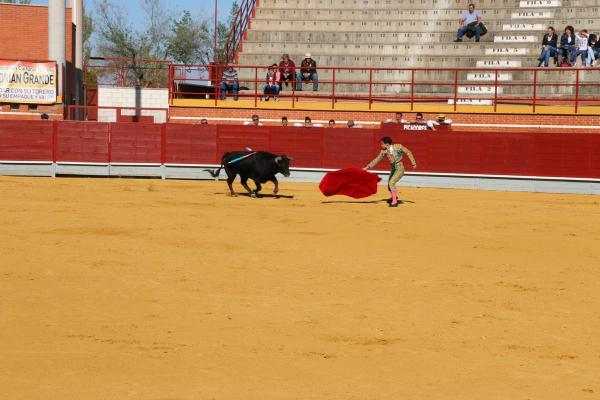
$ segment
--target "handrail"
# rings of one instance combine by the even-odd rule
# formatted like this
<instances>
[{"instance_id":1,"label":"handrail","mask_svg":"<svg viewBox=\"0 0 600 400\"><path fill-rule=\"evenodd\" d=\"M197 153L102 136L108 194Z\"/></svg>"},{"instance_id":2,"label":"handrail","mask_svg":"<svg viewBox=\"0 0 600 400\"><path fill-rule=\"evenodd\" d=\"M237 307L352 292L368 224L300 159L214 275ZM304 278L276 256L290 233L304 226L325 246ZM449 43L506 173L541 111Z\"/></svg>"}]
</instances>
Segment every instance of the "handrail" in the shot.
<instances>
[{"instance_id":1,"label":"handrail","mask_svg":"<svg viewBox=\"0 0 600 400\"><path fill-rule=\"evenodd\" d=\"M370 110L373 103L381 102L401 102L409 104L412 111L416 103L447 103L456 111L457 105L466 104L488 105L497 111L497 104L515 104L531 106L533 113L539 107L553 105L573 107L575 113L579 112L582 105L600 106L600 70L587 68L477 68L411 68L349 67L326 66L316 68L319 75L319 92L306 91L300 92L295 90L295 76L285 91L283 83L279 99L291 101L291 107L295 108L297 103L309 99L317 99L331 103L333 110L339 100L364 101ZM242 100L252 100L255 108L263 94L267 65L236 65L242 90L237 95ZM177 78L178 74L170 73L173 80L170 88L178 88L178 84L186 82L192 84L190 91L182 92L173 90L169 99L176 99L185 96L203 95L208 99L213 99L216 106L221 97L220 76L213 78L214 86L203 88L203 93L194 93L193 84L206 79L198 78ZM170 69L206 67L197 65L172 64ZM226 66L212 64L213 68L220 71ZM587 78L582 80L582 70Z\"/></svg>"},{"instance_id":2,"label":"handrail","mask_svg":"<svg viewBox=\"0 0 600 400\"><path fill-rule=\"evenodd\" d=\"M250 19L254 17L254 12L257 0L242 0L237 13L232 22L231 31L230 31L226 42L220 55L219 60L221 63L226 65L234 61L236 61L237 53L240 47L246 31L248 28L250 23Z\"/></svg>"}]
</instances>

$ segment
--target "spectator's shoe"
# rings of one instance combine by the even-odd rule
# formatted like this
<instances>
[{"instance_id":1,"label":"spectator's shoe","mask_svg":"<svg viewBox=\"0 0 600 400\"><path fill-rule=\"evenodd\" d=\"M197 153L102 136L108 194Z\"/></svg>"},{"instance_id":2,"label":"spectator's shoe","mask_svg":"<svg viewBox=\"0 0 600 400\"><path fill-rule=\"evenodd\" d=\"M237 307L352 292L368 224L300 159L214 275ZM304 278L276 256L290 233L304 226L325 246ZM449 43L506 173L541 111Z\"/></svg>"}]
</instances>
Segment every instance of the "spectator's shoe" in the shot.
<instances>
[{"instance_id":1,"label":"spectator's shoe","mask_svg":"<svg viewBox=\"0 0 600 400\"><path fill-rule=\"evenodd\" d=\"M476 40L476 42L480 42L480 40Z\"/></svg>"},{"instance_id":2,"label":"spectator's shoe","mask_svg":"<svg viewBox=\"0 0 600 400\"><path fill-rule=\"evenodd\" d=\"M275 102L278 102L279 101L279 97L277 96L275 96L274 99Z\"/></svg>"},{"instance_id":3,"label":"spectator's shoe","mask_svg":"<svg viewBox=\"0 0 600 400\"><path fill-rule=\"evenodd\" d=\"M234 101L238 101L238 97L236 96L233 97Z\"/></svg>"},{"instance_id":4,"label":"spectator's shoe","mask_svg":"<svg viewBox=\"0 0 600 400\"><path fill-rule=\"evenodd\" d=\"M462 39L456 39L453 41L457 43L462 42Z\"/></svg>"}]
</instances>

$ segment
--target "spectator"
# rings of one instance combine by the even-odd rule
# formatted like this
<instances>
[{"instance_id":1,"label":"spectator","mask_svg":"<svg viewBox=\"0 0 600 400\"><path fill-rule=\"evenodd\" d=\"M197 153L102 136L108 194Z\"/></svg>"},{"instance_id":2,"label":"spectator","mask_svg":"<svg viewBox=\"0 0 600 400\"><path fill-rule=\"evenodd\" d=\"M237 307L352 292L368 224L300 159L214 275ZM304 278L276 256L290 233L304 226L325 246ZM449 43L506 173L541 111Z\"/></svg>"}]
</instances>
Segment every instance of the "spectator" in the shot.
<instances>
[{"instance_id":1,"label":"spectator","mask_svg":"<svg viewBox=\"0 0 600 400\"><path fill-rule=\"evenodd\" d=\"M244 125L261 126L262 126L262 123L260 123L259 118L260 117L256 114L255 114L251 116L252 121L251 122L247 121L244 122Z\"/></svg>"},{"instance_id":2,"label":"spectator","mask_svg":"<svg viewBox=\"0 0 600 400\"><path fill-rule=\"evenodd\" d=\"M286 127L288 126L288 118L285 116L284 115L281 119L281 126Z\"/></svg>"},{"instance_id":3,"label":"spectator","mask_svg":"<svg viewBox=\"0 0 600 400\"><path fill-rule=\"evenodd\" d=\"M363 126L362 125L358 125L352 120L348 120L347 123L347 127L350 128L363 128Z\"/></svg>"},{"instance_id":4,"label":"spectator","mask_svg":"<svg viewBox=\"0 0 600 400\"><path fill-rule=\"evenodd\" d=\"M558 62L558 36L555 32L554 28L551 26L547 28L547 31L543 38L542 45L542 49L541 53L539 57L539 61L538 68L543 66L548 67L550 57L554 57L557 64Z\"/></svg>"},{"instance_id":5,"label":"spectator","mask_svg":"<svg viewBox=\"0 0 600 400\"><path fill-rule=\"evenodd\" d=\"M331 119L330 121L329 119L328 126L330 128L335 128L336 124L335 120Z\"/></svg>"},{"instance_id":6,"label":"spectator","mask_svg":"<svg viewBox=\"0 0 600 400\"><path fill-rule=\"evenodd\" d=\"M206 118L202 118L200 121L200 124L203 125L208 125L208 122Z\"/></svg>"},{"instance_id":7,"label":"spectator","mask_svg":"<svg viewBox=\"0 0 600 400\"><path fill-rule=\"evenodd\" d=\"M310 53L306 53L305 57L301 64L300 72L297 74L296 87L297 92L303 90L302 86L303 82L307 82L312 81L313 85L313 91L318 91L318 80L317 65L316 61L312 59Z\"/></svg>"},{"instance_id":8,"label":"spectator","mask_svg":"<svg viewBox=\"0 0 600 400\"><path fill-rule=\"evenodd\" d=\"M229 65L223 72L222 82L220 86L221 94L221 100L226 100L226 96L228 91L232 93L234 100L237 101L238 99L239 84L238 79L238 72L235 70L233 65Z\"/></svg>"},{"instance_id":9,"label":"spectator","mask_svg":"<svg viewBox=\"0 0 600 400\"><path fill-rule=\"evenodd\" d=\"M42 120L49 120L49 115L46 113L42 113L40 117L41 117Z\"/></svg>"},{"instance_id":10,"label":"spectator","mask_svg":"<svg viewBox=\"0 0 600 400\"><path fill-rule=\"evenodd\" d=\"M436 121L432 120L425 120L422 113L417 113L414 121L413 124L420 125L426 125L428 129L433 130L437 130L436 127L437 126L441 124Z\"/></svg>"},{"instance_id":11,"label":"spectator","mask_svg":"<svg viewBox=\"0 0 600 400\"><path fill-rule=\"evenodd\" d=\"M281 75L278 69L277 64L273 64L268 70L266 77L266 84L264 87L264 97L265 101L269 101L271 95L273 95L275 101L279 101L280 83L280 79Z\"/></svg>"},{"instance_id":12,"label":"spectator","mask_svg":"<svg viewBox=\"0 0 600 400\"><path fill-rule=\"evenodd\" d=\"M437 116L437 120L436 121L439 125L444 126L448 126L452 125L453 122L452 119L446 118L447 117L443 114L441 114Z\"/></svg>"},{"instance_id":13,"label":"spectator","mask_svg":"<svg viewBox=\"0 0 600 400\"><path fill-rule=\"evenodd\" d=\"M294 85L296 74L295 67L295 63L290 59L288 54L283 54L282 59L279 65L280 79L280 90L283 90L283 85L284 81L287 88L290 82Z\"/></svg>"},{"instance_id":14,"label":"spectator","mask_svg":"<svg viewBox=\"0 0 600 400\"><path fill-rule=\"evenodd\" d=\"M299 123L295 123L294 126L299 127L304 127L308 128L317 127L323 127L323 125L319 123L317 123L313 124L311 118L308 116L306 116L304 122L304 124Z\"/></svg>"},{"instance_id":15,"label":"spectator","mask_svg":"<svg viewBox=\"0 0 600 400\"><path fill-rule=\"evenodd\" d=\"M575 34L578 44L577 50L575 51L573 59L574 63L573 66L577 68L577 59L581 56L583 66L588 66L587 62L589 45L588 47L588 32L585 28L578 33Z\"/></svg>"},{"instance_id":16,"label":"spectator","mask_svg":"<svg viewBox=\"0 0 600 400\"><path fill-rule=\"evenodd\" d=\"M559 51L559 55L561 58L560 62L562 66L569 66L574 57L573 57L576 50L575 43L574 28L571 26L567 26L564 31L563 36L562 34L560 44Z\"/></svg>"},{"instance_id":17,"label":"spectator","mask_svg":"<svg viewBox=\"0 0 600 400\"><path fill-rule=\"evenodd\" d=\"M396 112L395 115L395 119L388 119L384 122L386 123L390 123L405 124L409 122L403 118L403 113L401 112Z\"/></svg>"},{"instance_id":18,"label":"spectator","mask_svg":"<svg viewBox=\"0 0 600 400\"><path fill-rule=\"evenodd\" d=\"M419 112L420 113L417 113L415 117L415 121L411 122L414 124L422 125L426 124L426 122L423 117L423 114Z\"/></svg>"},{"instance_id":19,"label":"spectator","mask_svg":"<svg viewBox=\"0 0 600 400\"><path fill-rule=\"evenodd\" d=\"M594 64L598 58L600 54L600 49L598 39L596 34L591 34L589 35L588 44L588 58L587 62L589 66L594 66Z\"/></svg>"},{"instance_id":20,"label":"spectator","mask_svg":"<svg viewBox=\"0 0 600 400\"><path fill-rule=\"evenodd\" d=\"M455 42L462 42L462 37L470 31L474 31L476 42L479 42L482 34L481 18L481 14L479 11L475 11L475 6L472 2L468 6L468 11L464 11L459 20L459 28L457 32L457 37Z\"/></svg>"}]
</instances>

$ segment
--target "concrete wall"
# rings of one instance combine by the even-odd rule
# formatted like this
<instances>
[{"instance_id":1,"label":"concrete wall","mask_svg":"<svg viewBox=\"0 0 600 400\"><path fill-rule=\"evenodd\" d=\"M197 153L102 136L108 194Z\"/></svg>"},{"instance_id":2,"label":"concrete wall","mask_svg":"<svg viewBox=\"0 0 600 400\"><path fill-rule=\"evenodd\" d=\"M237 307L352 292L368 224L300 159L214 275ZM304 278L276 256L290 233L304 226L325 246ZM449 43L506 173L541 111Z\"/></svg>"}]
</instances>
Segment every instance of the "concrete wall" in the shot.
<instances>
[{"instance_id":1,"label":"concrete wall","mask_svg":"<svg viewBox=\"0 0 600 400\"><path fill-rule=\"evenodd\" d=\"M169 98L168 89L150 89L138 88L116 87L104 87L100 86L98 89L98 106L103 107L125 107L148 108L169 108ZM131 115L154 116L154 123L162 123L167 122L167 112L160 110L122 110L122 115ZM117 113L116 109L100 109L98 113L98 122L116 122L117 118Z\"/></svg>"}]
</instances>

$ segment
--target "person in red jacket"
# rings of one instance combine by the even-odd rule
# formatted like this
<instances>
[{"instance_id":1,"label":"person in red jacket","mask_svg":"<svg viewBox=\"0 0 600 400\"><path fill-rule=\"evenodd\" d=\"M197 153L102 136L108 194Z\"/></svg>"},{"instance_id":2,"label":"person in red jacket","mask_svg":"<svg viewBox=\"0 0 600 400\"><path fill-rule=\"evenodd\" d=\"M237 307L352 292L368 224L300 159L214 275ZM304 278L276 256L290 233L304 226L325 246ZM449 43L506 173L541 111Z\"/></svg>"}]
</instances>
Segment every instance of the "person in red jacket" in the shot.
<instances>
[{"instance_id":1,"label":"person in red jacket","mask_svg":"<svg viewBox=\"0 0 600 400\"><path fill-rule=\"evenodd\" d=\"M282 56L282 60L279 65L279 71L281 76L280 79L280 89L283 90L283 83L285 83L285 87L288 87L289 83L295 84L295 78L296 74L295 69L295 64L293 60L292 61L287 53Z\"/></svg>"}]
</instances>

